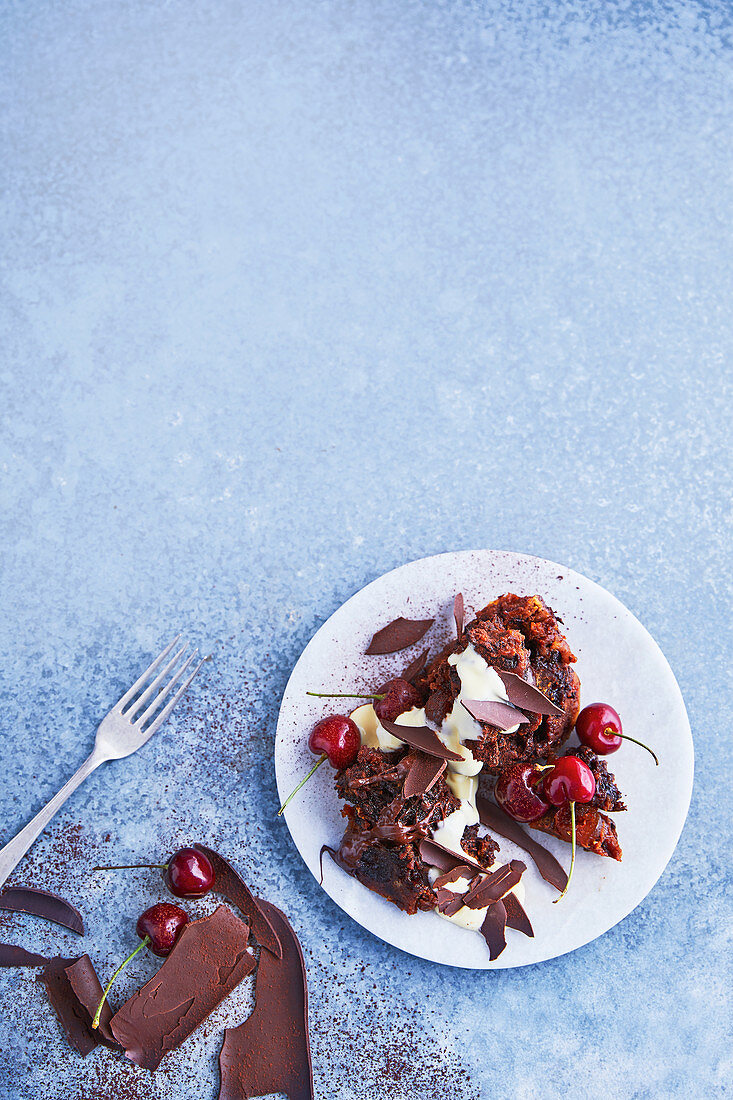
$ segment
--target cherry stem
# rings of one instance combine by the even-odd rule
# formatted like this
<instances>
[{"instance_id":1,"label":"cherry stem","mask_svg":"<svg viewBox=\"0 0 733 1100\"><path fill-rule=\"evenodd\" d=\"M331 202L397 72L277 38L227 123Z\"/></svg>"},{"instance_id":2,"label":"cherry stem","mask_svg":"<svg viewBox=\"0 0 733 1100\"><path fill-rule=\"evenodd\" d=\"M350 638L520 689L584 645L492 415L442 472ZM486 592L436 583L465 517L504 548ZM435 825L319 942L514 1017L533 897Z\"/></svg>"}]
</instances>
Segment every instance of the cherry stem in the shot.
<instances>
[{"instance_id":1,"label":"cherry stem","mask_svg":"<svg viewBox=\"0 0 733 1100\"><path fill-rule=\"evenodd\" d=\"M153 868L166 869L168 865L150 864L139 864L135 865L102 865L91 868L93 872L104 870L129 869L146 868Z\"/></svg>"},{"instance_id":2,"label":"cherry stem","mask_svg":"<svg viewBox=\"0 0 733 1100\"><path fill-rule=\"evenodd\" d=\"M104 990L103 995L91 1025L93 1029L97 1029L100 1022L101 1013L111 987L116 978L122 970L138 953L138 952L151 943L150 937L146 934L139 945L135 949L118 967L113 974Z\"/></svg>"},{"instance_id":3,"label":"cherry stem","mask_svg":"<svg viewBox=\"0 0 733 1100\"><path fill-rule=\"evenodd\" d=\"M350 698L371 699L380 700L385 698L385 694L365 694L343 693L320 693L308 691L305 694L309 696L323 698Z\"/></svg>"},{"instance_id":4,"label":"cherry stem","mask_svg":"<svg viewBox=\"0 0 733 1100\"><path fill-rule=\"evenodd\" d=\"M624 740L628 740L645 749L654 759L656 766L659 766L659 762L658 758L651 748L644 743L634 738L629 735L617 733L612 728L607 728L604 732L618 736Z\"/></svg>"},{"instance_id":5,"label":"cherry stem","mask_svg":"<svg viewBox=\"0 0 733 1100\"><path fill-rule=\"evenodd\" d=\"M327 758L327 754L323 753L306 775L290 794L280 808L278 812L277 816L281 816L289 803L307 781Z\"/></svg>"},{"instance_id":6,"label":"cherry stem","mask_svg":"<svg viewBox=\"0 0 733 1100\"><path fill-rule=\"evenodd\" d=\"M572 878L576 854L576 828L575 805L575 801L570 801L571 829L571 846L572 846L570 867L567 880L565 887L559 897L554 899L554 903L560 902L567 892Z\"/></svg>"}]
</instances>

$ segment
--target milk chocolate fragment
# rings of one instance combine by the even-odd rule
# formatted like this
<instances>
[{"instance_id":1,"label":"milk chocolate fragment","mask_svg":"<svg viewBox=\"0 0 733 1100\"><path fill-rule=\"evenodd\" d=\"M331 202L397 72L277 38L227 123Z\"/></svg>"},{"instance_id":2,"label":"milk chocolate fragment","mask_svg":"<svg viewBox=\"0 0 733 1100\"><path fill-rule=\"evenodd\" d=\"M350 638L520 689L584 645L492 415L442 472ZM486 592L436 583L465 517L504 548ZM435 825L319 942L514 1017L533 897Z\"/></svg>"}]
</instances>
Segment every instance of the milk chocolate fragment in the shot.
<instances>
[{"instance_id":1,"label":"milk chocolate fragment","mask_svg":"<svg viewBox=\"0 0 733 1100\"><path fill-rule=\"evenodd\" d=\"M60 925L81 935L85 933L81 915L77 909L65 900L47 891L21 886L11 886L4 889L0 895L0 909L31 914Z\"/></svg>"},{"instance_id":2,"label":"milk chocolate fragment","mask_svg":"<svg viewBox=\"0 0 733 1100\"><path fill-rule=\"evenodd\" d=\"M418 642L432 625L435 619L421 620L411 620L403 617L399 617L380 630L375 633L366 651L366 655L385 655L400 651Z\"/></svg>"},{"instance_id":3,"label":"milk chocolate fragment","mask_svg":"<svg viewBox=\"0 0 733 1100\"><path fill-rule=\"evenodd\" d=\"M314 1100L313 1080L308 1030L308 999L305 966L299 942L285 915L273 905L257 899L275 930L282 946L282 957L277 960L267 953L261 953L256 980L256 1001L254 1011L239 1027L226 1030L220 1057L221 1081L219 1100L248 1100L265 1095L283 1093L291 1100Z\"/></svg>"},{"instance_id":4,"label":"milk chocolate fragment","mask_svg":"<svg viewBox=\"0 0 733 1100\"><path fill-rule=\"evenodd\" d=\"M406 726L381 718L380 722L381 726L390 733L412 747L431 756L444 760L461 761L464 757L445 746L432 729L426 726Z\"/></svg>"},{"instance_id":5,"label":"milk chocolate fragment","mask_svg":"<svg viewBox=\"0 0 733 1100\"><path fill-rule=\"evenodd\" d=\"M446 761L429 756L419 751L414 757L408 773L405 779L403 789L403 798L426 794L434 785L447 767Z\"/></svg>"},{"instance_id":6,"label":"milk chocolate fragment","mask_svg":"<svg viewBox=\"0 0 733 1100\"><path fill-rule=\"evenodd\" d=\"M88 955L84 955L65 969L70 988L78 1004L85 1011L90 1030L97 1040L115 1049L120 1049L110 1029L110 1023L113 1013L110 1003L107 999L102 1007L98 1029L92 1029L91 1025L103 995L103 990L95 969Z\"/></svg>"},{"instance_id":7,"label":"milk chocolate fragment","mask_svg":"<svg viewBox=\"0 0 733 1100\"><path fill-rule=\"evenodd\" d=\"M464 903L462 895L443 888L438 888L436 891L438 911L447 916L453 916L463 907Z\"/></svg>"},{"instance_id":8,"label":"milk chocolate fragment","mask_svg":"<svg viewBox=\"0 0 733 1100\"><path fill-rule=\"evenodd\" d=\"M443 871L449 871L457 866L465 865L482 874L486 874L486 869L465 854L459 856L434 840L425 838L419 844L419 850L420 856L424 862Z\"/></svg>"},{"instance_id":9,"label":"milk chocolate fragment","mask_svg":"<svg viewBox=\"0 0 733 1100\"><path fill-rule=\"evenodd\" d=\"M480 930L489 948L490 960L493 961L502 953L506 946L505 930L507 921L506 909L502 901L495 901L488 909Z\"/></svg>"},{"instance_id":10,"label":"milk chocolate fragment","mask_svg":"<svg viewBox=\"0 0 733 1100\"><path fill-rule=\"evenodd\" d=\"M464 599L462 593L458 593L455 597L454 602L454 616L458 638L460 638L463 632L465 611L464 606Z\"/></svg>"},{"instance_id":11,"label":"milk chocolate fragment","mask_svg":"<svg viewBox=\"0 0 733 1100\"><path fill-rule=\"evenodd\" d=\"M507 927L521 932L531 938L535 937L532 925L526 912L514 893L510 893L501 899L504 905L507 914L506 923Z\"/></svg>"},{"instance_id":12,"label":"milk chocolate fragment","mask_svg":"<svg viewBox=\"0 0 733 1100\"><path fill-rule=\"evenodd\" d=\"M5 968L14 968L43 966L49 961L47 957L32 953L19 946L10 944L0 943L0 967Z\"/></svg>"},{"instance_id":13,"label":"milk chocolate fragment","mask_svg":"<svg viewBox=\"0 0 733 1100\"><path fill-rule=\"evenodd\" d=\"M511 729L520 724L528 723L529 719L522 712L507 704L495 701L469 700L461 699L461 704L475 720L486 723L504 731Z\"/></svg>"},{"instance_id":14,"label":"milk chocolate fragment","mask_svg":"<svg viewBox=\"0 0 733 1100\"><path fill-rule=\"evenodd\" d=\"M528 853L536 865L542 877L561 892L567 884L567 874L553 855L527 834L518 822L507 814L496 804L484 795L479 792L476 803L481 823L491 830L511 841Z\"/></svg>"},{"instance_id":15,"label":"milk chocolate fragment","mask_svg":"<svg viewBox=\"0 0 733 1100\"><path fill-rule=\"evenodd\" d=\"M437 889L451 883L455 883L464 877L470 883L475 874L473 870L467 866L460 864L437 877L433 885L435 889Z\"/></svg>"},{"instance_id":16,"label":"milk chocolate fragment","mask_svg":"<svg viewBox=\"0 0 733 1100\"><path fill-rule=\"evenodd\" d=\"M71 986L66 970L81 959L63 958L50 959L37 979L45 986L48 997L70 1044L84 1057L99 1045L99 1039L91 1029L91 1019L88 1013L78 1000Z\"/></svg>"},{"instance_id":17,"label":"milk chocolate fragment","mask_svg":"<svg viewBox=\"0 0 733 1100\"><path fill-rule=\"evenodd\" d=\"M213 914L185 926L171 952L155 975L120 1008L110 1021L112 1034L130 1060L150 1070L156 1070L165 1054L181 1045L184 1041L255 967L255 959L247 950L249 927L226 906L219 906ZM261 960L270 959L269 953L262 953Z\"/></svg>"},{"instance_id":18,"label":"milk chocolate fragment","mask_svg":"<svg viewBox=\"0 0 733 1100\"><path fill-rule=\"evenodd\" d=\"M564 713L563 708L557 706L542 692L536 687L516 674L496 669L498 674L504 684L510 703L517 707L537 714L562 717Z\"/></svg>"},{"instance_id":19,"label":"milk chocolate fragment","mask_svg":"<svg viewBox=\"0 0 733 1100\"><path fill-rule=\"evenodd\" d=\"M504 865L489 873L475 883L464 896L463 901L468 908L475 909L482 909L501 899L518 884L526 868L525 864L517 860L513 860L508 864Z\"/></svg>"},{"instance_id":20,"label":"milk chocolate fragment","mask_svg":"<svg viewBox=\"0 0 733 1100\"><path fill-rule=\"evenodd\" d=\"M195 848L203 853L211 862L215 875L214 889L234 905L248 918L252 934L258 943L269 951L277 958L281 957L282 949L276 933L254 896L232 865L223 857L216 852L200 844L194 844Z\"/></svg>"},{"instance_id":21,"label":"milk chocolate fragment","mask_svg":"<svg viewBox=\"0 0 733 1100\"><path fill-rule=\"evenodd\" d=\"M420 655L407 665L401 675L402 679L412 682L423 670L427 663L429 655L429 649L425 649Z\"/></svg>"}]
</instances>

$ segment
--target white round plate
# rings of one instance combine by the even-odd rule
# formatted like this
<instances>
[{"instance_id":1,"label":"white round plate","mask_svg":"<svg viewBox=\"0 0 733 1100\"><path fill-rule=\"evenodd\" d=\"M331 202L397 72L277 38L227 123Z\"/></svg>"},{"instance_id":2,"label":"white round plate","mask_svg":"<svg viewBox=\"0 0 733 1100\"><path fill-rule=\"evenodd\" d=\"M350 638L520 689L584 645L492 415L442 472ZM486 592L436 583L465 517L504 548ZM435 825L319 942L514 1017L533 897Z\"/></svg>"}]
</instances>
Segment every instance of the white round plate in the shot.
<instances>
[{"instance_id":1,"label":"white round plate","mask_svg":"<svg viewBox=\"0 0 733 1100\"><path fill-rule=\"evenodd\" d=\"M557 892L540 877L529 857L501 837L499 859L521 858L527 863L525 906L536 932L533 940L509 929L506 950L491 964L483 937L428 912L409 916L356 881L325 856L323 888L344 911L381 939L414 955L440 963L476 969L510 968L551 959L587 944L622 920L642 901L660 877L677 844L690 804L694 763L691 731L680 689L661 650L637 619L609 592L573 570L539 558L509 552L482 550L441 554L404 565L367 585L333 614L310 641L296 665L285 690L278 723L275 758L278 792L283 800L313 763L306 741L313 724L326 714L351 709L351 701L311 698L305 691L367 691L401 670L429 643L432 654L453 635L452 604L457 591L465 594L466 618L502 593L540 594L562 619L581 683L581 706L596 701L609 701L620 713L627 733L652 745L661 760L658 769L648 753L628 742L608 760L629 809L615 816L624 861L620 862L579 851L570 892L557 906L552 903ZM285 814L293 840L313 875L320 880L319 852L324 842L337 848L345 826L330 767L326 762L292 801ZM422 642L398 654L373 658L363 654L374 632L398 616L437 619ZM559 840L537 833L533 834L567 867L571 848Z\"/></svg>"}]
</instances>

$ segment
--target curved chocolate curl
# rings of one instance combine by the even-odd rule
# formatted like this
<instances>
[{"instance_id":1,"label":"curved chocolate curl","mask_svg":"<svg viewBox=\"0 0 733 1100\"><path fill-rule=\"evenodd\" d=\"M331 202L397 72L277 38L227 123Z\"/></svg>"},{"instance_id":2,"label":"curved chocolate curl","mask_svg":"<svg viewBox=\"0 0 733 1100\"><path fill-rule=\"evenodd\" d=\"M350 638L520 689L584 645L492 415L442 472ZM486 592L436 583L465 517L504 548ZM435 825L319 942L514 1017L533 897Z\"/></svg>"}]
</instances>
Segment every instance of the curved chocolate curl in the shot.
<instances>
[{"instance_id":1,"label":"curved chocolate curl","mask_svg":"<svg viewBox=\"0 0 733 1100\"><path fill-rule=\"evenodd\" d=\"M513 707L502 702L466 699L461 699L461 704L475 720L494 726L501 730L508 730L529 721L525 714Z\"/></svg>"},{"instance_id":2,"label":"curved chocolate curl","mask_svg":"<svg viewBox=\"0 0 733 1100\"><path fill-rule=\"evenodd\" d=\"M526 912L514 893L512 892L503 897L502 901L505 907L507 915L506 923L508 927L521 932L529 938L534 938L534 933L532 925Z\"/></svg>"},{"instance_id":3,"label":"curved chocolate curl","mask_svg":"<svg viewBox=\"0 0 733 1100\"><path fill-rule=\"evenodd\" d=\"M563 717L565 712L562 708L556 705L541 691L535 686L516 674L496 669L497 673L504 684L509 701L514 706L537 714Z\"/></svg>"},{"instance_id":4,"label":"curved chocolate curl","mask_svg":"<svg viewBox=\"0 0 733 1100\"><path fill-rule=\"evenodd\" d=\"M430 791L447 767L447 762L418 751L413 760L403 784L403 797L408 798L417 795L421 796Z\"/></svg>"},{"instance_id":5,"label":"curved chocolate curl","mask_svg":"<svg viewBox=\"0 0 733 1100\"><path fill-rule=\"evenodd\" d=\"M220 1057L221 1082L219 1100L245 1100L270 1094L285 1093L290 1100L313 1100L314 1095L308 1026L308 998L305 966L299 942L285 915L273 905L257 899L276 931L283 948L282 959L276 960L268 954L261 954L256 979L256 1006L248 1019L237 1028L226 1030Z\"/></svg>"},{"instance_id":6,"label":"curved chocolate curl","mask_svg":"<svg viewBox=\"0 0 733 1100\"><path fill-rule=\"evenodd\" d=\"M563 868L551 853L527 834L518 822L507 814L496 804L480 792L477 796L476 803L481 823L491 830L511 841L524 850L533 860L543 878L562 893L567 883L567 875Z\"/></svg>"},{"instance_id":7,"label":"curved chocolate curl","mask_svg":"<svg viewBox=\"0 0 733 1100\"><path fill-rule=\"evenodd\" d=\"M505 930L507 922L507 913L503 901L499 900L490 905L480 929L481 934L484 938L489 948L490 960L494 961L502 953L506 946Z\"/></svg>"},{"instance_id":8,"label":"curved chocolate curl","mask_svg":"<svg viewBox=\"0 0 733 1100\"><path fill-rule=\"evenodd\" d=\"M4 889L0 894L0 909L30 914L60 925L81 935L85 934L83 920L78 910L67 901L47 891L23 886L11 886Z\"/></svg>"},{"instance_id":9,"label":"curved chocolate curl","mask_svg":"<svg viewBox=\"0 0 733 1100\"><path fill-rule=\"evenodd\" d=\"M282 950L277 934L249 888L235 869L223 856L203 845L194 844L195 848L203 853L211 862L215 875L214 890L220 894L237 907L249 920L251 932L258 943L277 958L281 958Z\"/></svg>"},{"instance_id":10,"label":"curved chocolate curl","mask_svg":"<svg viewBox=\"0 0 733 1100\"><path fill-rule=\"evenodd\" d=\"M455 597L453 610L457 634L458 638L460 638L463 632L465 611L463 594L459 592Z\"/></svg>"},{"instance_id":11,"label":"curved chocolate curl","mask_svg":"<svg viewBox=\"0 0 733 1100\"><path fill-rule=\"evenodd\" d=\"M412 683L414 679L418 677L425 667L428 660L430 649L425 649L419 656L409 663L401 674L400 678Z\"/></svg>"},{"instance_id":12,"label":"curved chocolate curl","mask_svg":"<svg viewBox=\"0 0 733 1100\"><path fill-rule=\"evenodd\" d=\"M70 1045L84 1057L101 1044L119 1049L109 1028L112 1010L106 1001L102 1010L99 1029L94 1030L91 1026L94 1015L102 997L102 988L88 954L76 959L66 958L53 958L48 961L38 979L45 987L49 999Z\"/></svg>"},{"instance_id":13,"label":"curved chocolate curl","mask_svg":"<svg viewBox=\"0 0 733 1100\"><path fill-rule=\"evenodd\" d=\"M464 759L462 755L447 748L432 729L426 726L406 726L384 719L379 719L381 726L395 737L403 741L411 747L429 755L445 761L460 761Z\"/></svg>"},{"instance_id":14,"label":"curved chocolate curl","mask_svg":"<svg viewBox=\"0 0 733 1100\"><path fill-rule=\"evenodd\" d=\"M368 655L385 655L400 651L418 642L433 624L435 619L421 620L411 620L403 617L399 617L374 634L365 652Z\"/></svg>"}]
</instances>

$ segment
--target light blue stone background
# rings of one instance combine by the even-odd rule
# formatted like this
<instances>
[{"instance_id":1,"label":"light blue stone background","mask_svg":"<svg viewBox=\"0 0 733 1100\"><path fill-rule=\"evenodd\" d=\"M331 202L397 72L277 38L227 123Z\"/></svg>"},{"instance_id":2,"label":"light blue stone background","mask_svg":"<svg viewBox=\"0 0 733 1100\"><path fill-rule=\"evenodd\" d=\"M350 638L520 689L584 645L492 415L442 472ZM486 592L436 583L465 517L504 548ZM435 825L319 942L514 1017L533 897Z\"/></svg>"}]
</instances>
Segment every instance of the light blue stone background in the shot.
<instances>
[{"instance_id":1,"label":"light blue stone background","mask_svg":"<svg viewBox=\"0 0 733 1100\"><path fill-rule=\"evenodd\" d=\"M162 894L152 872L91 873L94 864L163 858L180 841L207 840L235 859L260 891L287 911L301 938L309 971L316 1093L326 1099L723 1097L733 1090L730 1036L730 549L731 64L729 4L384 0L6 1L0 4L2 553L0 804L3 837L9 838L84 759L97 721L158 648L180 629L212 657L178 715L140 755L97 773L64 810L15 877L77 896L89 927L84 941L30 918L2 916L0 939L71 956L86 948L104 975L133 945L136 914ZM373 940L320 893L277 818L272 753L278 702L291 667L318 625L350 594L383 571L424 554L477 546L517 549L567 563L613 590L657 637L682 685L696 741L697 767L691 814L674 858L655 890L623 924L576 954L525 970L478 974L433 967ZM14 1100L214 1100L221 1026L246 1015L246 990L152 1077L101 1049L83 1061L67 1047L31 971L0 974L0 1096ZM139 957L117 996L128 994L156 965Z\"/></svg>"}]
</instances>

